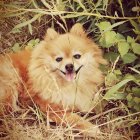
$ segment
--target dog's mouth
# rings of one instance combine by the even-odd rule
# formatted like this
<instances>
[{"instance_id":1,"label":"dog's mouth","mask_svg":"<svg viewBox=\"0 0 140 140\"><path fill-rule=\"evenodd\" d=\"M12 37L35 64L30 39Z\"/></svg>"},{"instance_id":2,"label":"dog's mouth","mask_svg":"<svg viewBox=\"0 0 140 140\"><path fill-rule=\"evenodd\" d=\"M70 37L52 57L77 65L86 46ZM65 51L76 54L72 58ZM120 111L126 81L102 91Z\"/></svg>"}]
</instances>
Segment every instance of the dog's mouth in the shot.
<instances>
[{"instance_id":1,"label":"dog's mouth","mask_svg":"<svg viewBox=\"0 0 140 140\"><path fill-rule=\"evenodd\" d=\"M67 81L71 81L76 78L76 76L83 66L82 64L77 70L73 70L72 72L67 72L69 71L63 72L65 71L60 70L62 74L63 73L65 76Z\"/></svg>"}]
</instances>

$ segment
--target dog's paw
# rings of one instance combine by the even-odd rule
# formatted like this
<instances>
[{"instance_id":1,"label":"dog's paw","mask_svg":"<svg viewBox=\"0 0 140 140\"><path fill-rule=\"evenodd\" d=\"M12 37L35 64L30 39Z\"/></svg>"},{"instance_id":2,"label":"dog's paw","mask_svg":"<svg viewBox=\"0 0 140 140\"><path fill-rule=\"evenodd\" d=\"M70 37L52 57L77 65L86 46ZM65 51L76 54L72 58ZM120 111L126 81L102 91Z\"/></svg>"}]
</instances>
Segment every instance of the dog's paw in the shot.
<instances>
[{"instance_id":1,"label":"dog's paw","mask_svg":"<svg viewBox=\"0 0 140 140\"><path fill-rule=\"evenodd\" d=\"M93 126L87 129L83 130L83 132L82 133L87 136L97 138L102 138L102 133L98 126L94 125Z\"/></svg>"}]
</instances>

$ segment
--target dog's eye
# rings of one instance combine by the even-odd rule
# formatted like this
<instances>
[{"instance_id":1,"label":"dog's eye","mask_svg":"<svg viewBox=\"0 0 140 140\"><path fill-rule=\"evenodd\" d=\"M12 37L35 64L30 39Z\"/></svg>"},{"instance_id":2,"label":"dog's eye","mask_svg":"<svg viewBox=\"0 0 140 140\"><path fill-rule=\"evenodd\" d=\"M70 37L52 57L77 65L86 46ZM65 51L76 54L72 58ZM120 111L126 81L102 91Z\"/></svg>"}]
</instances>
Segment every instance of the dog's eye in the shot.
<instances>
[{"instance_id":1,"label":"dog's eye","mask_svg":"<svg viewBox=\"0 0 140 140\"><path fill-rule=\"evenodd\" d=\"M63 60L63 58L62 57L58 57L57 59L56 57L56 61L59 62Z\"/></svg>"},{"instance_id":2,"label":"dog's eye","mask_svg":"<svg viewBox=\"0 0 140 140\"><path fill-rule=\"evenodd\" d=\"M73 57L76 59L80 59L81 55L79 54L75 54Z\"/></svg>"}]
</instances>

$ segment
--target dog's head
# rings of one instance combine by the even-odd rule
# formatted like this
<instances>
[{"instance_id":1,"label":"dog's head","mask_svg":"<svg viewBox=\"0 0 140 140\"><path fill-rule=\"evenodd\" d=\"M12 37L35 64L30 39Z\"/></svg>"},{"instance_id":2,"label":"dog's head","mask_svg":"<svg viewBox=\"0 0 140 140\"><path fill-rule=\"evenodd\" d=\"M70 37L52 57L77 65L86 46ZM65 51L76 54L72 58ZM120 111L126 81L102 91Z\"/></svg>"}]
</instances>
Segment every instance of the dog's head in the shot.
<instances>
[{"instance_id":1,"label":"dog's head","mask_svg":"<svg viewBox=\"0 0 140 140\"><path fill-rule=\"evenodd\" d=\"M43 47L42 48L39 55L39 51L37 52L39 57L41 58L49 71L56 74L57 75L67 81L72 81L78 77L76 76L80 73L84 74L84 72L88 73L90 71L91 65L97 67L98 67L99 62L103 64L107 62L102 58L102 54L100 49L98 47L94 42L87 38L86 33L85 33L81 24L77 23L71 28L70 32L65 34L61 34L57 33L54 29L50 28L48 29L44 40L40 45L39 47Z\"/></svg>"}]
</instances>

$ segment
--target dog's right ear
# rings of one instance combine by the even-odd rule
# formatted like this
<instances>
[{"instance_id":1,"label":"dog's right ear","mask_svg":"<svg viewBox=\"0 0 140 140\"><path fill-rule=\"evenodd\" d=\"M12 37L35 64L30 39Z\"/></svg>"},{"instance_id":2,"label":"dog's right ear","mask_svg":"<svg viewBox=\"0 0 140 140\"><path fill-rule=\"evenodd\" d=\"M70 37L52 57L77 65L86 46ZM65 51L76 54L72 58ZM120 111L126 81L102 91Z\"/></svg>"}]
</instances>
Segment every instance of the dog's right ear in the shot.
<instances>
[{"instance_id":1,"label":"dog's right ear","mask_svg":"<svg viewBox=\"0 0 140 140\"><path fill-rule=\"evenodd\" d=\"M53 29L52 28L48 28L44 39L45 40L47 41L55 39L59 34Z\"/></svg>"},{"instance_id":2,"label":"dog's right ear","mask_svg":"<svg viewBox=\"0 0 140 140\"><path fill-rule=\"evenodd\" d=\"M73 25L70 31L70 33L77 35L77 36L86 37L86 34L83 28L82 24L78 23L77 23Z\"/></svg>"}]
</instances>

